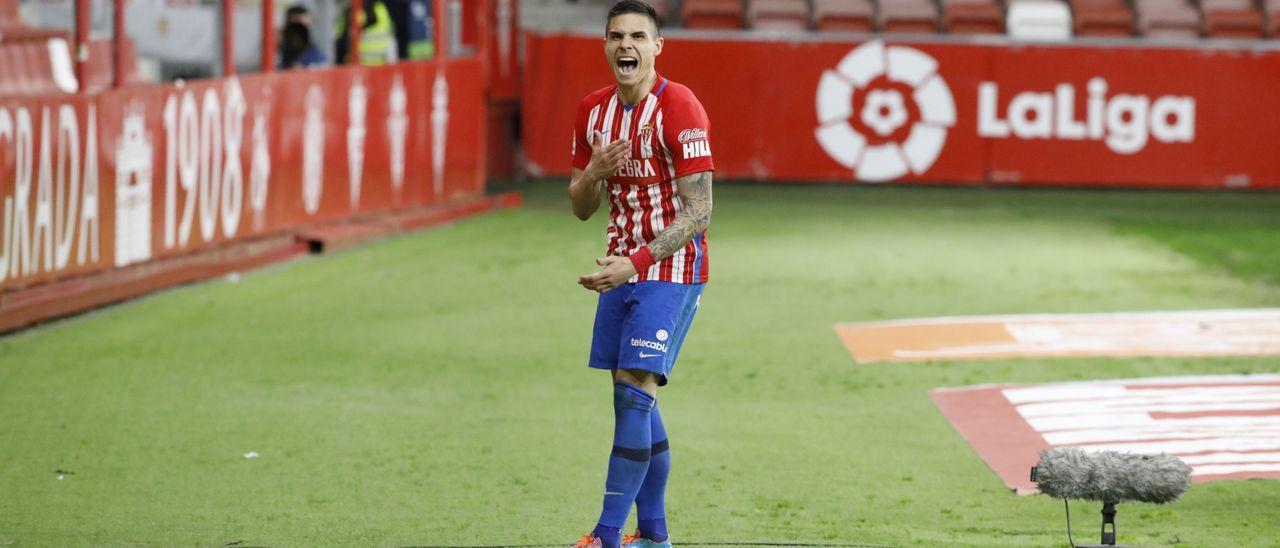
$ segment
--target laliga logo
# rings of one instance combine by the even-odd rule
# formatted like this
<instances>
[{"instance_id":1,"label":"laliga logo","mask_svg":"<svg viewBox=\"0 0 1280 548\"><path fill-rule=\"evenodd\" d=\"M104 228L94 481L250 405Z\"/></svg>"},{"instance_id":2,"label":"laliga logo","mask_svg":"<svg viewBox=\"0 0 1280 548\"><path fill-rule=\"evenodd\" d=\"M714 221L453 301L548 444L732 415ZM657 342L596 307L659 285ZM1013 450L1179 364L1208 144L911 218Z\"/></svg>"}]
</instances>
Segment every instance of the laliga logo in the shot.
<instances>
[{"instance_id":1,"label":"laliga logo","mask_svg":"<svg viewBox=\"0 0 1280 548\"><path fill-rule=\"evenodd\" d=\"M1076 87L1066 83L1057 84L1052 93L1027 91L1015 94L1008 103L1006 117L1001 119L997 83L986 81L979 85L978 130L979 136L997 138L1082 140L1101 140L1114 152L1120 154L1134 154L1145 148L1151 136L1161 143L1194 142L1196 101L1192 96L1162 96L1154 98L1144 95L1118 94L1107 97L1108 83L1101 76L1088 80L1084 120L1076 120Z\"/></svg>"},{"instance_id":2,"label":"laliga logo","mask_svg":"<svg viewBox=\"0 0 1280 548\"><path fill-rule=\"evenodd\" d=\"M872 41L859 46L846 55L834 70L826 70L819 83L816 99L819 127L814 132L819 144L835 161L852 170L859 180L874 182L889 181L911 173L920 174L928 170L940 154L949 128L956 123L955 104L949 89L937 71L937 61L915 49L903 46L886 46L880 41ZM908 127L903 127L914 118L915 122Z\"/></svg>"}]
</instances>

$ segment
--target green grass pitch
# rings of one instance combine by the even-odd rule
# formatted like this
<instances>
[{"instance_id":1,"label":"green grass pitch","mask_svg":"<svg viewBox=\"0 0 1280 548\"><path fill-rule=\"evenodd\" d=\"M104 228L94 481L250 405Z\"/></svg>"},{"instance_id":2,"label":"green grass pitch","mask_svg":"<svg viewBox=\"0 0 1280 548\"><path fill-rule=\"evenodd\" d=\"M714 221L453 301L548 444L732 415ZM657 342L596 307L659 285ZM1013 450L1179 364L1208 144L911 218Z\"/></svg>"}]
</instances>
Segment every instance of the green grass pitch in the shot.
<instances>
[{"instance_id":1,"label":"green grass pitch","mask_svg":"<svg viewBox=\"0 0 1280 548\"><path fill-rule=\"evenodd\" d=\"M0 339L0 546L161 545L385 545L570 543L595 524L613 423L607 376L584 367L596 297L574 284L604 247L602 216L583 224L570 215L563 182L533 185L524 206L360 248L180 289ZM1280 194L1248 194L861 187L719 186L711 234L712 279L670 385L658 394L674 451L668 515L675 541L858 543L889 545L1066 546L1061 501L1012 495L944 419L926 395L934 387L1146 376L1280 371L1277 358L1169 359L1040 359L857 366L832 332L835 322L989 313L1116 311L1280 306ZM1280 481L1246 481L1198 485L1173 506L1120 505L1119 541L1144 545L1280 546ZM1097 505L1072 505L1077 542L1097 542Z\"/></svg>"}]
</instances>

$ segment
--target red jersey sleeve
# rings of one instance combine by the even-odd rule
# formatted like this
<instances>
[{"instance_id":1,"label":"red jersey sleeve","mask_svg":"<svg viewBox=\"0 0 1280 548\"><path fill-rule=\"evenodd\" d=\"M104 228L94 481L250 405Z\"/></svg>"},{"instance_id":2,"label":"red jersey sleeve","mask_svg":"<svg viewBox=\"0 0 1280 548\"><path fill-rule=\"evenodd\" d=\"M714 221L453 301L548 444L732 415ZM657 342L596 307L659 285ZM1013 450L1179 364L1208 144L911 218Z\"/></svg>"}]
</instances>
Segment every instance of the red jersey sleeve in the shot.
<instances>
[{"instance_id":1,"label":"red jersey sleeve","mask_svg":"<svg viewBox=\"0 0 1280 548\"><path fill-rule=\"evenodd\" d=\"M709 119L703 107L696 97L687 89L669 90L674 92L663 109L662 133L664 144L671 155L675 170L675 177L680 178L691 174L715 170L711 151Z\"/></svg>"},{"instance_id":2,"label":"red jersey sleeve","mask_svg":"<svg viewBox=\"0 0 1280 548\"><path fill-rule=\"evenodd\" d=\"M589 102L584 99L579 106L573 129L571 151L573 167L584 171L592 156L592 148L587 139L588 130L588 113L591 106Z\"/></svg>"}]
</instances>

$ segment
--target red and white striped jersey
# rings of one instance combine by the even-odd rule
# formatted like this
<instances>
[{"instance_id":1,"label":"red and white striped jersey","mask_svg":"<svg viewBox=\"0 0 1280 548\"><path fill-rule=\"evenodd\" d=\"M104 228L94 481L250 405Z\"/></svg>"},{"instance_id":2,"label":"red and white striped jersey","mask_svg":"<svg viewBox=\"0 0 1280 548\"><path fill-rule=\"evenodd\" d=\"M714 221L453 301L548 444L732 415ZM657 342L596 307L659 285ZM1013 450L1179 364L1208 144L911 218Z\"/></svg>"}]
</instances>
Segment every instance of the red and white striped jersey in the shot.
<instances>
[{"instance_id":1,"label":"red and white striped jersey","mask_svg":"<svg viewBox=\"0 0 1280 548\"><path fill-rule=\"evenodd\" d=\"M596 131L602 133L607 142L625 138L631 142L631 160L606 181L610 205L610 217L607 231L608 255L628 256L652 240L673 222L682 208L675 181L679 178L714 169L710 145L709 121L704 108L689 88L659 76L654 89L635 106L622 104L616 84L586 95L580 104L574 128L572 155L574 168L585 169L591 158ZM708 250L705 230L681 249L632 278L631 282L653 280L688 284L705 283L708 278Z\"/></svg>"}]
</instances>

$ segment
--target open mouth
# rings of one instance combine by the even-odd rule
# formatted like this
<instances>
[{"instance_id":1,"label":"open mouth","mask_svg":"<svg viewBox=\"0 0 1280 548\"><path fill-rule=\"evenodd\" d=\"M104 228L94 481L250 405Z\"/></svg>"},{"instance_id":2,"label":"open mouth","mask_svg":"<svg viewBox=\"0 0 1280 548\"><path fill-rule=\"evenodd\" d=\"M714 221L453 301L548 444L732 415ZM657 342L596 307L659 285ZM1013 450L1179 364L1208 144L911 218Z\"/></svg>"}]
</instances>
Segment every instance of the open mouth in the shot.
<instances>
[{"instance_id":1,"label":"open mouth","mask_svg":"<svg viewBox=\"0 0 1280 548\"><path fill-rule=\"evenodd\" d=\"M616 64L620 73L625 75L634 74L638 69L639 62L637 58L629 56L622 56L617 59Z\"/></svg>"}]
</instances>

